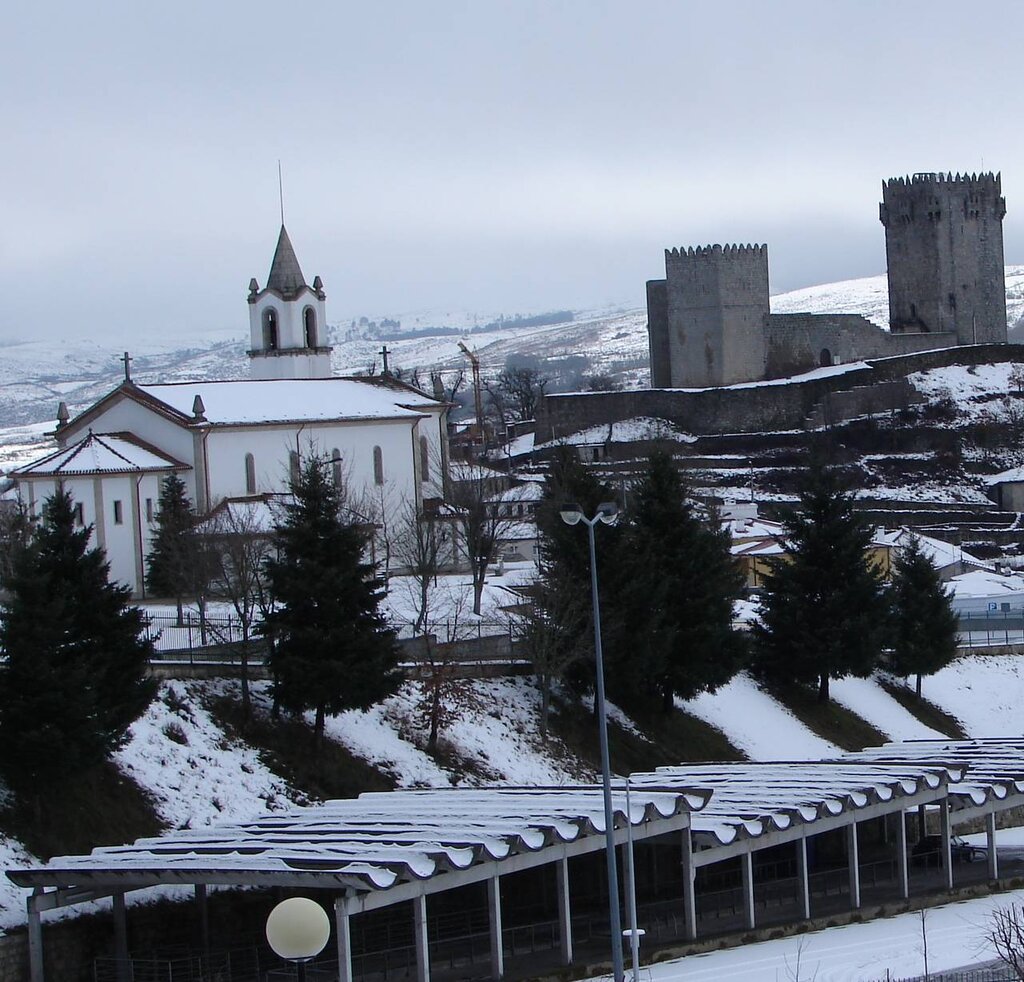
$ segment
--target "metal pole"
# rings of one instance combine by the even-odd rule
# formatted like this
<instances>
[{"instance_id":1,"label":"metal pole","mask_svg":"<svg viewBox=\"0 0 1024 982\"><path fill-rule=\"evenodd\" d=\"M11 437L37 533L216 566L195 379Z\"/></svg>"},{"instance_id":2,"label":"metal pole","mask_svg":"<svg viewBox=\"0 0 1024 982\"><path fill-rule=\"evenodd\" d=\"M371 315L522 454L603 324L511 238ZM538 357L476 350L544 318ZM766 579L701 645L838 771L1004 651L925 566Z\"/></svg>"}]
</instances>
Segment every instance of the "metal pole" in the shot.
<instances>
[{"instance_id":1,"label":"metal pole","mask_svg":"<svg viewBox=\"0 0 1024 982\"><path fill-rule=\"evenodd\" d=\"M630 783L627 776L625 784L627 823L627 866L628 874L627 879L628 885L627 898L632 968L633 968L633 982L639 982L639 937L637 923L635 864L630 801Z\"/></svg>"},{"instance_id":2,"label":"metal pole","mask_svg":"<svg viewBox=\"0 0 1024 982\"><path fill-rule=\"evenodd\" d=\"M593 519L582 518L588 527L595 648L596 688L596 705L598 717L605 823L606 851L613 972L614 982L624 982L624 970L616 856L615 852L610 763L607 730L602 644L594 527L599 519L596 515Z\"/></svg>"}]
</instances>

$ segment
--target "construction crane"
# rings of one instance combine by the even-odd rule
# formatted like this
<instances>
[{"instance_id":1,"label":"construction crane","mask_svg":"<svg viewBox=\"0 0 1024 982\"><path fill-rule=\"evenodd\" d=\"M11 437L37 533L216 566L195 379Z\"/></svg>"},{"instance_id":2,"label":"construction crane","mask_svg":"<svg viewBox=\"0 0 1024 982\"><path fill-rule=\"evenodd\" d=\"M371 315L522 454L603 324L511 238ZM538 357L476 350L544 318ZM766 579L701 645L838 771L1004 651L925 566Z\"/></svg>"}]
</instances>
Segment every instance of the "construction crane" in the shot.
<instances>
[{"instance_id":1,"label":"construction crane","mask_svg":"<svg viewBox=\"0 0 1024 982\"><path fill-rule=\"evenodd\" d=\"M472 370L475 410L478 429L482 449L486 449L486 438L484 424L481 381L480 374L480 364L476 354L467 347L464 342L459 341L458 346L470 361Z\"/></svg>"}]
</instances>

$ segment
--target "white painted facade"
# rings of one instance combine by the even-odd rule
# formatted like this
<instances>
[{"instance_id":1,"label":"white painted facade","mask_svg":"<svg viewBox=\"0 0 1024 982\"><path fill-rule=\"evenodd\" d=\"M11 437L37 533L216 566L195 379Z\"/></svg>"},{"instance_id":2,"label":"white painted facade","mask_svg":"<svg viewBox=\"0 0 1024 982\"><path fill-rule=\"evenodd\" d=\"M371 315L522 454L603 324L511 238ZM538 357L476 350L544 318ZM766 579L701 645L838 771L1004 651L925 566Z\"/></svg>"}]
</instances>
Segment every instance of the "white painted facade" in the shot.
<instances>
[{"instance_id":1,"label":"white painted facade","mask_svg":"<svg viewBox=\"0 0 1024 982\"><path fill-rule=\"evenodd\" d=\"M110 565L111 578L130 585L137 596L141 594L145 559L151 548L161 484L169 474L185 469L181 464L122 436L110 437L88 434L83 440L21 468L13 474L21 498L32 517L39 517L44 499L63 490L70 494L76 511L76 524L93 527L91 545L103 547Z\"/></svg>"},{"instance_id":2,"label":"white painted facade","mask_svg":"<svg viewBox=\"0 0 1024 982\"><path fill-rule=\"evenodd\" d=\"M153 512L163 477L177 470L198 513L206 514L226 499L286 492L294 469L313 454L334 460L354 502L393 515L408 502L421 512L424 500L441 497L447 463L447 405L389 376L338 378L318 374L331 349L317 347L302 353L252 357L254 379L148 385L126 381L55 432L59 451L12 473L23 499L37 506L61 481L82 507L83 522L93 525L94 544L105 547L114 577L130 585L136 597L145 597L144 560L149 553ZM283 227L270 277L281 289L250 287L250 328L255 332L267 310L280 311L278 343L306 340L295 332L314 309L317 326L326 329L321 285L292 287L302 278ZM43 465L52 458L81 460L94 447L118 447L135 462L128 476L119 456L100 461L109 467L84 476L46 472ZM305 370L304 378L262 376L256 367L282 363ZM146 500L154 504L147 515Z\"/></svg>"}]
</instances>

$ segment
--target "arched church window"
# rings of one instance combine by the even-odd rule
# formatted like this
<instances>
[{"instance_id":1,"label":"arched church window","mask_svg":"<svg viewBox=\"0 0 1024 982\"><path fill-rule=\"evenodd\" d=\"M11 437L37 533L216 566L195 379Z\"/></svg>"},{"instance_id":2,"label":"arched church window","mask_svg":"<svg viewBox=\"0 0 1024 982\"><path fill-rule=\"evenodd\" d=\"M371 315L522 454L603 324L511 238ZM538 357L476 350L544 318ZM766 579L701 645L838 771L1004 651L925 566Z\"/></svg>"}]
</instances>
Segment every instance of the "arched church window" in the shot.
<instances>
[{"instance_id":1,"label":"arched church window","mask_svg":"<svg viewBox=\"0 0 1024 982\"><path fill-rule=\"evenodd\" d=\"M303 320L305 344L306 348L317 348L316 315L314 309L308 306L304 309L303 316Z\"/></svg>"},{"instance_id":2,"label":"arched church window","mask_svg":"<svg viewBox=\"0 0 1024 982\"><path fill-rule=\"evenodd\" d=\"M421 481L426 482L430 481L429 468L429 444L426 436L421 436L419 443L421 461L420 459Z\"/></svg>"},{"instance_id":3,"label":"arched church window","mask_svg":"<svg viewBox=\"0 0 1024 982\"><path fill-rule=\"evenodd\" d=\"M823 348L820 353L819 364L822 367L830 367L833 363L832 354L828 348Z\"/></svg>"},{"instance_id":4,"label":"arched church window","mask_svg":"<svg viewBox=\"0 0 1024 982\"><path fill-rule=\"evenodd\" d=\"M340 486L342 483L342 462L340 450L336 448L332 450L331 457L332 476L335 486Z\"/></svg>"},{"instance_id":5,"label":"arched church window","mask_svg":"<svg viewBox=\"0 0 1024 982\"><path fill-rule=\"evenodd\" d=\"M268 308L264 311L263 318L264 348L269 351L277 350L279 346L279 333L277 313L274 308Z\"/></svg>"},{"instance_id":6,"label":"arched church window","mask_svg":"<svg viewBox=\"0 0 1024 982\"><path fill-rule=\"evenodd\" d=\"M376 485L384 485L384 474L382 450L380 446L373 447L373 462L374 480Z\"/></svg>"},{"instance_id":7,"label":"arched church window","mask_svg":"<svg viewBox=\"0 0 1024 982\"><path fill-rule=\"evenodd\" d=\"M289 480L292 485L296 484L299 479L299 454L296 450L289 451Z\"/></svg>"},{"instance_id":8,"label":"arched church window","mask_svg":"<svg viewBox=\"0 0 1024 982\"><path fill-rule=\"evenodd\" d=\"M254 494L256 491L256 481L254 455L248 452L245 456L245 481L247 494Z\"/></svg>"}]
</instances>

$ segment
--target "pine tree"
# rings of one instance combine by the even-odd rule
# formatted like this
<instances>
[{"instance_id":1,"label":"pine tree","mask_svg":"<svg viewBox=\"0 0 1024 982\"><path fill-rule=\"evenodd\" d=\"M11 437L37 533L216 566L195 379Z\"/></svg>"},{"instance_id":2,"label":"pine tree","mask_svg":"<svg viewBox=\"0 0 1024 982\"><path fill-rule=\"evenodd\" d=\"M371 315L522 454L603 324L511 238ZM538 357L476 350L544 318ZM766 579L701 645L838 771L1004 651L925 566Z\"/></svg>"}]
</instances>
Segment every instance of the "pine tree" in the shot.
<instances>
[{"instance_id":1,"label":"pine tree","mask_svg":"<svg viewBox=\"0 0 1024 982\"><path fill-rule=\"evenodd\" d=\"M155 693L155 683L144 676L153 645L142 638L143 612L129 604L130 588L108 581L109 569L101 549L88 549L91 528L76 528L70 495L60 492L44 502L42 521L27 546L17 553L6 585L7 595L0 620L0 646L7 658L0 666L0 768L13 788L30 793L98 764L124 743L129 725L141 715Z\"/></svg>"},{"instance_id":2,"label":"pine tree","mask_svg":"<svg viewBox=\"0 0 1024 982\"><path fill-rule=\"evenodd\" d=\"M829 680L849 675L866 676L879 664L885 635L887 611L878 569L867 558L872 530L854 508L854 496L845 490L836 470L813 466L808 473L796 509L785 521L784 555L773 563L762 594L761 623L754 628L756 672L771 682L817 683L819 702L829 702Z\"/></svg>"},{"instance_id":3,"label":"pine tree","mask_svg":"<svg viewBox=\"0 0 1024 982\"><path fill-rule=\"evenodd\" d=\"M887 660L893 672L902 676L916 675L916 693L920 698L922 690L922 676L935 673L953 660L957 653L958 619L952 607L951 598L945 591L938 572L923 551L919 539L915 535L899 553L894 564L891 591L891 651Z\"/></svg>"},{"instance_id":4,"label":"pine tree","mask_svg":"<svg viewBox=\"0 0 1024 982\"><path fill-rule=\"evenodd\" d=\"M353 708L364 709L393 693L400 682L394 631L388 627L378 607L383 592L373 567L362 559L367 538L362 530L344 517L344 489L332 480L331 461L313 456L304 463L291 486L293 500L275 534L276 555L267 560L267 573L275 606L264 620L263 631L272 641L270 665L274 678L275 701L290 711L315 710L314 735L318 749L322 742L325 717Z\"/></svg>"},{"instance_id":5,"label":"pine tree","mask_svg":"<svg viewBox=\"0 0 1024 982\"><path fill-rule=\"evenodd\" d=\"M162 482L156 519L156 529L152 539L151 549L146 561L146 585L150 595L175 598L179 624L183 618L182 603L185 596L203 596L205 592L206 569L199 537L195 532L196 520L184 483L176 474L171 474Z\"/></svg>"},{"instance_id":6,"label":"pine tree","mask_svg":"<svg viewBox=\"0 0 1024 982\"><path fill-rule=\"evenodd\" d=\"M560 508L567 503L577 503L588 517L595 514L600 503L617 500L614 491L581 463L573 448L558 448L552 464L544 496L537 510L540 588L535 592L538 615L548 631L555 631L561 638L546 637L547 661L564 672L564 678L576 692L593 689L595 660L591 597L591 581L588 537L582 525L568 526L560 518ZM618 626L616 576L621 529L618 525L601 525L595 535L604 653L606 668L616 657L617 638L622 634ZM558 681L552 677L546 684Z\"/></svg>"},{"instance_id":7,"label":"pine tree","mask_svg":"<svg viewBox=\"0 0 1024 982\"><path fill-rule=\"evenodd\" d=\"M706 521L696 514L673 459L665 453L656 453L651 457L646 471L633 489L626 518L619 580L621 623L629 636L618 647L629 655L613 662L617 687L634 689L636 695L659 692L665 712L672 708L675 697L690 698L703 691L713 691L729 680L738 668L743 654L743 644L732 628L734 601L741 595L744 579L730 552L730 537L714 518Z\"/></svg>"}]
</instances>

